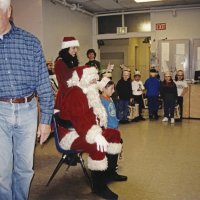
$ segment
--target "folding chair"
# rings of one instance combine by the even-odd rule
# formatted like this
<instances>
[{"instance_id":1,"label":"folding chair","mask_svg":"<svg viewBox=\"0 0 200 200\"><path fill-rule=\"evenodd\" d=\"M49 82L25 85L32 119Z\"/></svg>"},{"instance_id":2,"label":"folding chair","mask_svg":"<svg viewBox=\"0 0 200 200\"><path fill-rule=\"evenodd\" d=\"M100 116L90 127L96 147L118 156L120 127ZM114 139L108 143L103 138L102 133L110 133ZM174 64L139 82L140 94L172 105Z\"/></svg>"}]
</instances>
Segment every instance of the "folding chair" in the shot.
<instances>
[{"instance_id":1,"label":"folding chair","mask_svg":"<svg viewBox=\"0 0 200 200\"><path fill-rule=\"evenodd\" d=\"M176 105L174 111L174 117L176 120L180 119L180 109L179 105Z\"/></svg>"},{"instance_id":2,"label":"folding chair","mask_svg":"<svg viewBox=\"0 0 200 200\"><path fill-rule=\"evenodd\" d=\"M53 172L46 185L47 186L48 186L62 165L64 163L68 165L67 170L72 166L75 165L72 163L76 162L80 164L82 168L84 174L87 178L89 182L89 184L92 190L92 184L91 179L88 173L83 160L82 155L84 152L81 150L66 150L61 147L59 141L58 127L61 126L65 128L73 127L70 121L65 120L61 120L59 117L59 113L55 113L53 116L54 134L55 142L58 152L62 153L62 156L56 167Z\"/></svg>"},{"instance_id":3,"label":"folding chair","mask_svg":"<svg viewBox=\"0 0 200 200\"><path fill-rule=\"evenodd\" d=\"M129 120L132 120L139 116L139 104L135 104L133 107L133 105L129 105L128 108L129 108L129 112L128 116Z\"/></svg>"}]
</instances>

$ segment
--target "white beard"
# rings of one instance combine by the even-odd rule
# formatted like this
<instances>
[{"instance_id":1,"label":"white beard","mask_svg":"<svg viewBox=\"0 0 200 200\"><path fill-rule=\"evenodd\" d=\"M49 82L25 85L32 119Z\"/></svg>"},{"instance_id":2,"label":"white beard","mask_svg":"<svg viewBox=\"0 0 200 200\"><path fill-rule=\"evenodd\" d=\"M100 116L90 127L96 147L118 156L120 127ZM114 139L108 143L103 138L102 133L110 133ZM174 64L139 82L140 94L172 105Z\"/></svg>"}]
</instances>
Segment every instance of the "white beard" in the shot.
<instances>
[{"instance_id":1,"label":"white beard","mask_svg":"<svg viewBox=\"0 0 200 200\"><path fill-rule=\"evenodd\" d=\"M107 114L105 109L101 102L99 93L98 89L97 84L93 84L89 86L83 88L81 87L84 93L86 94L88 101L89 108L93 108L93 111L96 116L98 119L96 119L98 125L99 124L101 126L107 127ZM99 119L99 121L97 120Z\"/></svg>"}]
</instances>

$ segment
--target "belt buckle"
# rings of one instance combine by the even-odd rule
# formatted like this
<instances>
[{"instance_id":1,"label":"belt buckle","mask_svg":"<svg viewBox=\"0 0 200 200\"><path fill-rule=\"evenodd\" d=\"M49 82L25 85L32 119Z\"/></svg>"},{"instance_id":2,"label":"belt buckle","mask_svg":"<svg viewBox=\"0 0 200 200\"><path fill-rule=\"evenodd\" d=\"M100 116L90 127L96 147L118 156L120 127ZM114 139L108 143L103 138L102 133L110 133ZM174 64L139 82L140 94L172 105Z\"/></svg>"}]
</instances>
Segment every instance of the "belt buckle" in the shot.
<instances>
[{"instance_id":1,"label":"belt buckle","mask_svg":"<svg viewBox=\"0 0 200 200\"><path fill-rule=\"evenodd\" d=\"M24 97L25 101L24 103L27 103L28 101L28 97Z\"/></svg>"},{"instance_id":2,"label":"belt buckle","mask_svg":"<svg viewBox=\"0 0 200 200\"><path fill-rule=\"evenodd\" d=\"M13 99L11 97L10 102L12 105L13 103Z\"/></svg>"}]
</instances>

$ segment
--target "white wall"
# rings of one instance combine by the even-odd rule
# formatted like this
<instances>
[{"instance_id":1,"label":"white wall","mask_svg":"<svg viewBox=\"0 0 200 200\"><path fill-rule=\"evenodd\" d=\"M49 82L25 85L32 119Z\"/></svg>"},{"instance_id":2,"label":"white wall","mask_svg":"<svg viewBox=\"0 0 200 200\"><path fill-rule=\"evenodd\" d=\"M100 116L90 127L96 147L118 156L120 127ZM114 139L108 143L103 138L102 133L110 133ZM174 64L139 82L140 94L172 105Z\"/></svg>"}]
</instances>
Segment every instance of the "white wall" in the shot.
<instances>
[{"instance_id":1,"label":"white wall","mask_svg":"<svg viewBox=\"0 0 200 200\"><path fill-rule=\"evenodd\" d=\"M12 0L14 11L14 18L15 24L31 32L38 37L41 41L43 45L45 54L47 59L54 59L57 55L61 45L62 40L64 36L75 36L80 42L80 46L79 59L82 65L87 61L86 54L87 49L93 47L92 38L92 33L95 29L92 29L92 17L82 13L76 11L72 11L68 8L57 4L56 5L52 3L48 0ZM168 11L153 12L153 10L151 14L152 32L152 43L151 52L157 52L157 41L166 38L170 40L173 39L191 39L200 38L200 28L199 24L200 14L200 9L186 10L177 10L174 17L172 10ZM155 23L167 23L167 29L162 31L155 31Z\"/></svg>"},{"instance_id":2,"label":"white wall","mask_svg":"<svg viewBox=\"0 0 200 200\"><path fill-rule=\"evenodd\" d=\"M101 55L104 54L106 55L107 54L106 58L102 58L102 55L101 58L101 68L104 69L106 68L109 63L112 64L114 64L114 70L112 73L112 79L116 84L121 77L121 70L120 65L123 64L128 65L128 39L118 39L114 40L102 40L104 41L104 45L100 47L100 51ZM112 54L116 56L113 56L108 58L108 57L111 53ZM123 59L121 56L119 58L118 55L121 54L123 55Z\"/></svg>"},{"instance_id":3,"label":"white wall","mask_svg":"<svg viewBox=\"0 0 200 200\"><path fill-rule=\"evenodd\" d=\"M42 9L42 1L40 0L12 0L13 12L13 16L15 25L20 27L32 33L36 36L41 40L42 43L43 39L43 28Z\"/></svg>"},{"instance_id":4,"label":"white wall","mask_svg":"<svg viewBox=\"0 0 200 200\"><path fill-rule=\"evenodd\" d=\"M43 25L44 31L44 49L47 59L53 59L57 57L58 53L61 48L61 44L64 36L73 36L80 41L80 45L78 56L80 64L84 64L87 60L86 53L87 49L92 48L92 17L88 15L76 11L72 11L67 7L65 7L59 4L54 4L47 0L43 0L43 15L44 27Z\"/></svg>"},{"instance_id":5,"label":"white wall","mask_svg":"<svg viewBox=\"0 0 200 200\"><path fill-rule=\"evenodd\" d=\"M160 40L167 38L168 40L175 39L189 39L191 40L196 38L200 38L200 28L199 24L200 14L200 8L198 9L186 10L178 10L174 13L175 15L173 16L173 11L153 12L151 14L151 22L152 28L151 26L152 34L152 51L155 52L157 51L157 41ZM156 23L166 23L166 30L155 30ZM155 38L155 42L153 41Z\"/></svg>"},{"instance_id":6,"label":"white wall","mask_svg":"<svg viewBox=\"0 0 200 200\"><path fill-rule=\"evenodd\" d=\"M92 48L92 16L87 15L76 11L72 11L68 8L61 5L57 3L56 5L52 3L48 0L12 0L13 9L14 23L18 26L23 28L28 31L32 33L39 38L42 43L45 55L47 60L55 59L56 58L61 47L61 44L64 36L73 36L77 38L80 43L80 50L78 54L79 59L81 64L85 64L87 60L86 53L87 49Z\"/></svg>"}]
</instances>

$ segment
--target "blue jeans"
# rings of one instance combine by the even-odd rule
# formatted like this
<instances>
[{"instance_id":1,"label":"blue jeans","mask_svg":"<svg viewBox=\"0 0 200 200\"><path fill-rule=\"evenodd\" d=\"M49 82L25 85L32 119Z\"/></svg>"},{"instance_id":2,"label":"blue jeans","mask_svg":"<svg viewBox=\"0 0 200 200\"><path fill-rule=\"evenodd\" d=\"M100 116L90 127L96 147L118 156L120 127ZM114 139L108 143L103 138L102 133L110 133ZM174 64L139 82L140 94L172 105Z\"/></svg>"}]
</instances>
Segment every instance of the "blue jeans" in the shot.
<instances>
[{"instance_id":1,"label":"blue jeans","mask_svg":"<svg viewBox=\"0 0 200 200\"><path fill-rule=\"evenodd\" d=\"M118 107L119 105L118 110L119 108L118 119L121 120L128 120L128 110L129 100L119 100L119 103Z\"/></svg>"},{"instance_id":2,"label":"blue jeans","mask_svg":"<svg viewBox=\"0 0 200 200\"><path fill-rule=\"evenodd\" d=\"M34 97L31 102L25 103L14 103L0 102L0 200L23 200L28 199L29 188L31 180L33 176L33 156L36 136L37 124L37 105L36 100Z\"/></svg>"},{"instance_id":3,"label":"blue jeans","mask_svg":"<svg viewBox=\"0 0 200 200\"><path fill-rule=\"evenodd\" d=\"M159 107L159 97L157 96L148 96L148 104L149 116L157 115Z\"/></svg>"},{"instance_id":4,"label":"blue jeans","mask_svg":"<svg viewBox=\"0 0 200 200\"><path fill-rule=\"evenodd\" d=\"M182 120L183 110L183 96L178 96L178 103L180 110L180 117Z\"/></svg>"},{"instance_id":5,"label":"blue jeans","mask_svg":"<svg viewBox=\"0 0 200 200\"><path fill-rule=\"evenodd\" d=\"M175 104L175 100L168 101L164 100L164 117L170 118L174 118L174 114Z\"/></svg>"}]
</instances>

